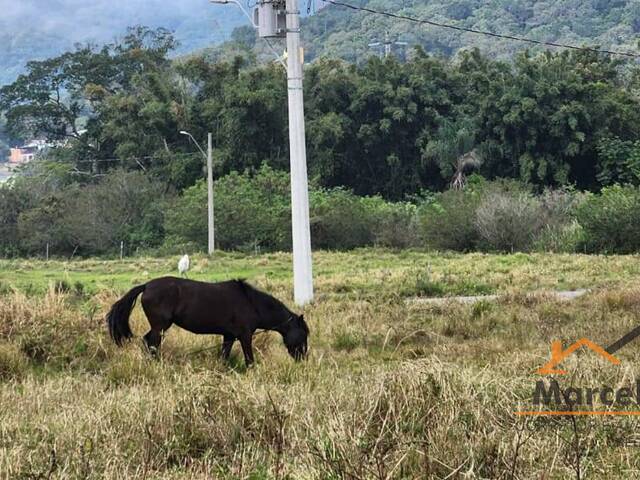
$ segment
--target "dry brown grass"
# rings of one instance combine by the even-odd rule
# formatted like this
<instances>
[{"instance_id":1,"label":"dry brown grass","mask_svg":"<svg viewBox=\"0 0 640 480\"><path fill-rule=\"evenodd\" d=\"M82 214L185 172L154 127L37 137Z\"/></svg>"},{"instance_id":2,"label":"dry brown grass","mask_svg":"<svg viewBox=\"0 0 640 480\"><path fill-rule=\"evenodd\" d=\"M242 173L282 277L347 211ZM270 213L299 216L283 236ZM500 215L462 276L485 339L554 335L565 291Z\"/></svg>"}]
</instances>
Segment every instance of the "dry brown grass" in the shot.
<instances>
[{"instance_id":1,"label":"dry brown grass","mask_svg":"<svg viewBox=\"0 0 640 480\"><path fill-rule=\"evenodd\" d=\"M318 280L320 300L304 311L312 330L310 360L295 365L274 333L257 336L258 364L245 372L238 350L230 367L219 361L214 348L220 341L174 329L167 334L159 362L147 357L137 340L119 350L108 340L101 316L122 292L103 290L87 297L53 290L30 296L13 290L0 295L0 479L212 479L250 479L577 478L632 478L640 468L637 441L637 420L629 418L520 419L512 412L530 407L536 369L548 359L549 342L557 337L568 342L586 336L605 346L640 322L640 290L631 285L603 288L573 302L564 302L545 295L527 296L516 290L500 302L471 305L407 305L401 297L384 293L360 295L356 287L340 294L338 286L402 278L403 272L380 272L369 278L338 272ZM622 367L609 366L586 352L565 362L574 385L632 385L639 373L636 363L640 348L632 344L620 352ZM259 278L258 285L285 299L291 294L286 280ZM144 334L145 321L138 307L132 320L135 334ZM482 281L478 270L469 280Z\"/></svg>"}]
</instances>

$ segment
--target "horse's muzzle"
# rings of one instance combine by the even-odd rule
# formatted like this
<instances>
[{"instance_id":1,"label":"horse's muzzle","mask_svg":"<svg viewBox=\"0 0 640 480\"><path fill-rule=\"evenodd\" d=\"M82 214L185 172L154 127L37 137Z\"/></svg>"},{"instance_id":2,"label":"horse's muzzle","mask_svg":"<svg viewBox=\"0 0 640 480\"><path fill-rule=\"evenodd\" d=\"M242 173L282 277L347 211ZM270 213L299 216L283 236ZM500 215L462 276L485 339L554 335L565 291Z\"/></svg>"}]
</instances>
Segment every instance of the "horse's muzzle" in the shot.
<instances>
[{"instance_id":1,"label":"horse's muzzle","mask_svg":"<svg viewBox=\"0 0 640 480\"><path fill-rule=\"evenodd\" d=\"M307 346L308 345L304 344L303 345L299 345L294 347L289 348L288 350L291 356L297 361L305 360L307 357Z\"/></svg>"}]
</instances>

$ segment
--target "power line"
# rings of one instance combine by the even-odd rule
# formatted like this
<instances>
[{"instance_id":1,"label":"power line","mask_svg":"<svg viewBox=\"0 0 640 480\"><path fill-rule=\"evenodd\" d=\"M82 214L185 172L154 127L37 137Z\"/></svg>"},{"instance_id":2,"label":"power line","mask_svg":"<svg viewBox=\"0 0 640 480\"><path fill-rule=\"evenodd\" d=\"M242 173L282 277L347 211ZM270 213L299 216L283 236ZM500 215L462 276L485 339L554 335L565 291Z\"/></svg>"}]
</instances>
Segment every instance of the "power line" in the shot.
<instances>
[{"instance_id":1,"label":"power line","mask_svg":"<svg viewBox=\"0 0 640 480\"><path fill-rule=\"evenodd\" d=\"M151 160L171 158L179 157L181 158L197 156L201 157L201 153L197 152L192 152L190 153L172 153L167 156L163 155L158 155L120 158L116 157L108 158L84 158L72 161L67 163L82 163L117 162L127 162L132 161Z\"/></svg>"},{"instance_id":2,"label":"power line","mask_svg":"<svg viewBox=\"0 0 640 480\"><path fill-rule=\"evenodd\" d=\"M501 34L480 30L432 21L395 13L377 10L366 7L362 7L334 0L322 0L326 3L368 13L390 17L424 25L429 25L469 33L471 33L503 39L528 43L539 45L557 47L569 49L614 55L624 56L634 58L640 58L640 54L608 50L589 47L581 47L574 45L543 41L517 36Z\"/></svg>"},{"instance_id":3,"label":"power line","mask_svg":"<svg viewBox=\"0 0 640 480\"><path fill-rule=\"evenodd\" d=\"M41 159L46 163L53 163L66 165L74 168L67 173L74 175L85 175L95 177L105 176L103 174L78 170L74 165L89 164L127 162L135 162L145 173L147 170L140 160L145 160L166 159L166 156L158 155L154 156L145 156L137 157L115 158L117 157L98 159L99 158L88 159L84 158L70 161L56 159L52 159L45 157ZM196 156L200 157L202 155L198 152L193 152L191 153L175 153L170 155L171 158L183 158Z\"/></svg>"}]
</instances>

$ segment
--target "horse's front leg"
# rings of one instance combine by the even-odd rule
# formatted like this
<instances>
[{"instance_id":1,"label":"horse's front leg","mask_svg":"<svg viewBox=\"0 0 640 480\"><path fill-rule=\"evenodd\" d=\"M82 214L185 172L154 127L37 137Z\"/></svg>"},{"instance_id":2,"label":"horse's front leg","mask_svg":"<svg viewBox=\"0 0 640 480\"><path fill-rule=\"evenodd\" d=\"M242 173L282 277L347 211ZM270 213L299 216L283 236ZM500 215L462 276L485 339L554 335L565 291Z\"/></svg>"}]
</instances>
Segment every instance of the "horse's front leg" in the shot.
<instances>
[{"instance_id":1,"label":"horse's front leg","mask_svg":"<svg viewBox=\"0 0 640 480\"><path fill-rule=\"evenodd\" d=\"M236 338L234 336L230 335L224 335L223 340L223 342L221 348L221 356L225 361L229 360L233 344L234 344Z\"/></svg>"},{"instance_id":2,"label":"horse's front leg","mask_svg":"<svg viewBox=\"0 0 640 480\"><path fill-rule=\"evenodd\" d=\"M240 340L243 352L245 359L245 363L248 368L254 361L252 349L252 339L253 333L249 332L241 335Z\"/></svg>"}]
</instances>

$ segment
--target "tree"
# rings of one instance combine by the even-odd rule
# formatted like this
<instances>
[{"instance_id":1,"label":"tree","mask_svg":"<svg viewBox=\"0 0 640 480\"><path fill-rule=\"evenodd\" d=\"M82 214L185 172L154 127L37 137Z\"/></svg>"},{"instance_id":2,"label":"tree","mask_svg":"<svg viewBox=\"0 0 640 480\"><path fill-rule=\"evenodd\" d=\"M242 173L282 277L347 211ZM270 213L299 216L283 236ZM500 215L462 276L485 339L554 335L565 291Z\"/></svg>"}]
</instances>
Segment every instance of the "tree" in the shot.
<instances>
[{"instance_id":1,"label":"tree","mask_svg":"<svg viewBox=\"0 0 640 480\"><path fill-rule=\"evenodd\" d=\"M26 189L17 188L10 183L8 184L0 184L0 255L6 256L19 253L21 247L18 232L18 219L21 213L29 208L31 204L29 193Z\"/></svg>"},{"instance_id":2,"label":"tree","mask_svg":"<svg viewBox=\"0 0 640 480\"><path fill-rule=\"evenodd\" d=\"M74 153L74 158L106 158L113 155L116 146L110 137L105 135L101 128L109 122L100 118L101 108L106 101L124 91L130 92L136 89L136 81L141 76L169 66L167 55L175 46L175 41L170 33L163 29L153 30L143 27L133 27L121 41L98 48L88 45L44 61L32 61L27 64L27 73L20 75L16 81L0 89L0 111L5 114L7 132L16 138L26 138L37 137L66 144Z\"/></svg>"},{"instance_id":3,"label":"tree","mask_svg":"<svg viewBox=\"0 0 640 480\"><path fill-rule=\"evenodd\" d=\"M481 166L482 160L476 149L475 128L472 122L465 117L455 122L445 121L436 134L426 145L423 155L427 160L436 162L443 176L451 178L450 185L452 189L463 189L466 183L466 173Z\"/></svg>"},{"instance_id":4,"label":"tree","mask_svg":"<svg viewBox=\"0 0 640 480\"><path fill-rule=\"evenodd\" d=\"M461 85L454 71L443 61L431 58L419 50L414 61L402 64L392 58L384 60L373 58L360 68L330 60L317 62L307 73L307 113L310 143L309 156L310 169L322 185L327 187L346 186L359 195L381 194L389 198L402 198L427 186L434 188L444 183L437 169L432 164L419 162L422 148L436 132L441 121L452 114L461 98Z\"/></svg>"},{"instance_id":5,"label":"tree","mask_svg":"<svg viewBox=\"0 0 640 480\"><path fill-rule=\"evenodd\" d=\"M640 183L640 140L632 141L624 141L618 138L603 138L597 145L598 156L599 160L597 177L600 184L604 186L608 186L618 183L631 183L636 184Z\"/></svg>"},{"instance_id":6,"label":"tree","mask_svg":"<svg viewBox=\"0 0 640 480\"><path fill-rule=\"evenodd\" d=\"M597 142L603 135L624 138L637 138L639 133L640 111L638 99L621 85L618 61L589 52L565 52L556 54L548 53L536 57L526 54L518 57L511 71L494 71L489 73L481 87L484 95L475 97L477 102L480 148L486 159L481 172L488 177L502 176L519 178L535 185L561 185L573 183L583 188L593 187L596 180ZM471 77L472 83L477 81L475 77Z\"/></svg>"},{"instance_id":7,"label":"tree","mask_svg":"<svg viewBox=\"0 0 640 480\"><path fill-rule=\"evenodd\" d=\"M99 183L87 186L65 199L63 217L60 222L61 229L74 247L81 247L84 254L118 250L121 241L125 243L129 249L146 248L159 245L164 237L163 226L166 194L164 186L150 176L138 171L128 172L121 170L114 170L102 178Z\"/></svg>"},{"instance_id":8,"label":"tree","mask_svg":"<svg viewBox=\"0 0 640 480\"><path fill-rule=\"evenodd\" d=\"M102 253L116 250L122 240L129 248L157 246L163 239L164 202L167 197L166 187L155 179L140 172L128 172L116 170L94 179L95 183L80 184L71 166L54 162L45 163L31 162L22 176L17 176L7 184L0 186L0 253L43 253L47 242L56 254L72 253L77 250L82 254Z\"/></svg>"},{"instance_id":9,"label":"tree","mask_svg":"<svg viewBox=\"0 0 640 480\"><path fill-rule=\"evenodd\" d=\"M10 150L6 143L5 144L3 140L0 140L0 163L2 163L6 162L9 156L10 152Z\"/></svg>"},{"instance_id":10,"label":"tree","mask_svg":"<svg viewBox=\"0 0 640 480\"><path fill-rule=\"evenodd\" d=\"M261 66L257 68L245 63L244 58L238 57L231 62L211 64L203 58L192 58L179 67L181 74L191 85L192 98L190 102L189 119L193 127L191 132L199 138L206 138L207 132L212 132L214 137L215 153L214 163L216 176L220 176L235 170L258 169L263 162L278 168L288 168L287 112L286 77L280 65Z\"/></svg>"},{"instance_id":11,"label":"tree","mask_svg":"<svg viewBox=\"0 0 640 480\"><path fill-rule=\"evenodd\" d=\"M9 146L10 139L9 138L5 131L5 124L4 120L0 114L0 164L7 160L10 153Z\"/></svg>"}]
</instances>

